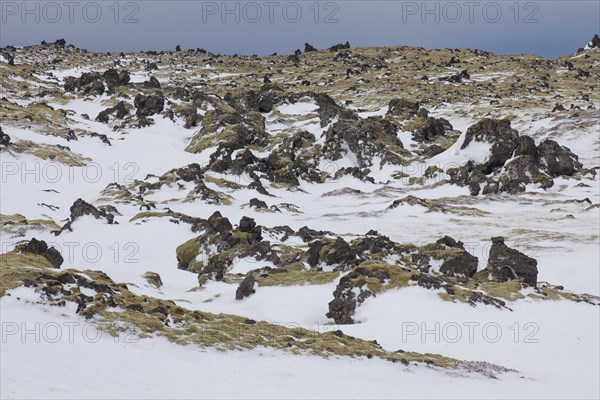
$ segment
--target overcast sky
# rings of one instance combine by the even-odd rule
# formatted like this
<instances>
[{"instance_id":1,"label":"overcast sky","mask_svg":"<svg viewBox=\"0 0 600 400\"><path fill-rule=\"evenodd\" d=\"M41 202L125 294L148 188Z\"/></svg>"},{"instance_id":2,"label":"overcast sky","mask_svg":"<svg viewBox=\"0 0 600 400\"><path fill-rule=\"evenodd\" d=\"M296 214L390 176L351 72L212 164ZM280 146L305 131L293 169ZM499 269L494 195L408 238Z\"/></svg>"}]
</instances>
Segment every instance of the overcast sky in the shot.
<instances>
[{"instance_id":1,"label":"overcast sky","mask_svg":"<svg viewBox=\"0 0 600 400\"><path fill-rule=\"evenodd\" d=\"M321 49L348 40L353 47L399 45L407 45L431 48L478 48L501 54L515 54L528 53L551 57L572 53L587 43L600 29L600 0L568 1L502 1L395 1L322 1L308 0L286 1L114 1L76 1L68 0L46 1L0 0L0 45L28 45L65 38L69 44L95 51L173 50L178 43L183 49L200 47L215 53L230 54L288 54L308 42Z\"/></svg>"}]
</instances>

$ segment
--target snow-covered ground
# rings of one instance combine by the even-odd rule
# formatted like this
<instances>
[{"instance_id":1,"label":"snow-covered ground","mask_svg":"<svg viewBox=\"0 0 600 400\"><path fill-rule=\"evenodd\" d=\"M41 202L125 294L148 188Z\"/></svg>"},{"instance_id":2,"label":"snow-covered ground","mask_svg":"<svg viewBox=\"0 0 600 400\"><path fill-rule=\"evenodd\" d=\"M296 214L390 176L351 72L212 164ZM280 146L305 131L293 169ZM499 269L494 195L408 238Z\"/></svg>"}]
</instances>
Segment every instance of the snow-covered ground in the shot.
<instances>
[{"instance_id":1,"label":"snow-covered ground","mask_svg":"<svg viewBox=\"0 0 600 400\"><path fill-rule=\"evenodd\" d=\"M380 343L385 349L437 353L460 359L495 363L519 371L501 375L498 379L461 375L424 366L394 364L374 359L321 358L313 355L296 355L268 348L228 352L178 345L161 338L112 337L87 329L86 320L76 315L71 304L64 310L37 303L39 295L21 286L0 299L2 327L0 390L1 398L207 398L526 398L600 398L600 313L597 306L566 301L521 300L509 303L512 311L444 301L433 291L413 287L392 290L367 300L357 309L356 324L337 327L346 334ZM486 265L491 236L505 236L509 245L538 260L539 280L562 285L573 292L600 295L599 212L583 210L590 204L573 202L587 197L592 205L600 203L599 177L587 180L589 187L577 186L577 180L558 178L549 190L535 188L517 196L502 194L472 199L467 188L450 185L410 185L400 180L383 185L389 175L388 166L373 171L375 185L347 176L320 184L302 182L297 192L270 186L271 198L246 188L231 191L207 182L208 187L233 195L231 206L181 201L191 188L163 190L146 198L157 202L157 211L166 209L205 219L218 210L235 224L245 215L264 226L288 225L295 230L307 226L349 236L364 234L371 228L401 243L427 244L447 234L464 242L468 250L479 259L480 269ZM260 287L252 297L235 301L236 284L209 281L198 291L197 275L177 268L176 247L196 236L186 224L174 224L166 218L132 219L141 209L131 204L118 204L117 225L108 225L89 216L76 220L71 231L55 236L48 231L27 233L59 249L65 259L62 268L104 270L115 282L125 282L135 294L171 300L181 307L215 313L228 313L285 325L293 324L309 329L334 329L333 321L325 316L338 280L322 285ZM2 129L14 141L27 140L46 145L68 145L71 152L89 160L85 167L71 167L32 155L0 153L2 168L1 214L21 214L30 219L51 219L61 226L76 198L95 203L105 187L114 181L125 185L193 163L207 165L211 151L192 154L184 151L194 131L155 114L153 126L117 131L92 119L107 106L99 98L93 101L78 99L48 105L73 111L71 126L106 135L112 143L111 147L91 136L72 141L3 123ZM462 134L453 146L426 162L402 167L407 174L420 178L428 165L461 164L469 160L483 163L491 150L487 143L475 143L461 151L466 129L476 121L456 113L456 105L436 108L430 115L446 117ZM314 102L302 102L277 106L276 113L266 115L268 133L272 135L303 129L317 136L317 143L324 143ZM452 198L452 204L474 207L488 214L472 216L428 212L424 207L404 205L388 210L393 200L410 195L425 199ZM579 155L586 168L597 166L599 148L595 129L564 134L559 141ZM550 118L518 122L517 129L526 129L538 141L550 136L555 123ZM254 196L273 204L292 203L302 212L266 213L246 206ZM268 264L251 258L238 261L230 272L242 274ZM334 169L356 166L356 157L349 151L346 158L332 162ZM149 271L159 273L164 285L158 289L148 284L143 275ZM2 234L2 254L25 238ZM79 67L53 73L60 80L87 70ZM332 197L323 195L343 187L363 192ZM504 78L505 73L474 75L478 82ZM359 113L361 118L386 114L386 107ZM248 183L242 177L213 173L214 177ZM208 79L234 78L236 73L217 72ZM410 147L410 134L399 132L406 149ZM145 81L147 73L132 74L133 82ZM59 340L52 340L55 330L61 333Z\"/></svg>"},{"instance_id":2,"label":"snow-covered ground","mask_svg":"<svg viewBox=\"0 0 600 400\"><path fill-rule=\"evenodd\" d=\"M582 332L580 345L570 353L561 344L565 339L546 342L549 337L559 338L556 333L548 334L543 331L563 327L566 321L555 321L542 326L538 336L541 343L509 346L498 343L479 343L483 339L477 335L475 345L463 344L457 354L466 354L476 359L486 347L500 359L536 367L527 374L522 372L505 374L500 381L478 376L460 376L427 367L406 366L373 359L327 359L306 355L294 355L266 348L259 348L248 351L220 352L173 344L163 338L137 339L132 335L110 336L97 330L84 319L70 316L51 307L27 304L26 300L35 301L37 297L30 289L20 288L0 300L3 328L0 388L1 398L96 398L100 395L105 398L338 398L477 398L523 397L546 398L595 398L587 383L598 375L598 368L585 368L581 361L589 358L588 367L597 359L598 347L593 348L588 340L597 336L598 321L586 321L583 325L569 324L570 328ZM392 342L400 343L400 330L394 334L386 324L372 327L371 331L386 332ZM389 296L383 296L369 305L369 312L389 307ZM421 301L428 301L417 293L410 293L410 297L398 300ZM438 345L446 351L456 350L454 345ZM437 347L432 342L422 346L429 349ZM534 307L528 312L545 312ZM482 321L479 315L470 319ZM551 345L555 351L545 351ZM491 316L484 314L483 321Z\"/></svg>"}]
</instances>

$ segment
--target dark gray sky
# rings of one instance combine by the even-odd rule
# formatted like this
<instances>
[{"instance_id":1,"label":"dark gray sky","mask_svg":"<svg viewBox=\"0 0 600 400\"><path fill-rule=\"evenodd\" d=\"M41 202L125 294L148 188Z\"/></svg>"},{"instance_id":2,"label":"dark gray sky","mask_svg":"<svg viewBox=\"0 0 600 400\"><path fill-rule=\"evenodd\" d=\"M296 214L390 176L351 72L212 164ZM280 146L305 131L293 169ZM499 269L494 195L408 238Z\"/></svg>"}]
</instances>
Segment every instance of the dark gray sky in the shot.
<instances>
[{"instance_id":1,"label":"dark gray sky","mask_svg":"<svg viewBox=\"0 0 600 400\"><path fill-rule=\"evenodd\" d=\"M71 44L94 51L168 50L179 44L185 49L201 47L216 53L231 54L287 54L309 42L320 49L348 40L353 47L397 45L407 45L431 48L478 48L501 54L528 53L551 57L573 53L600 31L600 0L553 1L517 1L513 0L479 1L466 0L448 1L352 1L301 0L227 1L117 1L113 0L81 1L68 0L46 1L0 0L0 45L27 45L64 38Z\"/></svg>"}]
</instances>

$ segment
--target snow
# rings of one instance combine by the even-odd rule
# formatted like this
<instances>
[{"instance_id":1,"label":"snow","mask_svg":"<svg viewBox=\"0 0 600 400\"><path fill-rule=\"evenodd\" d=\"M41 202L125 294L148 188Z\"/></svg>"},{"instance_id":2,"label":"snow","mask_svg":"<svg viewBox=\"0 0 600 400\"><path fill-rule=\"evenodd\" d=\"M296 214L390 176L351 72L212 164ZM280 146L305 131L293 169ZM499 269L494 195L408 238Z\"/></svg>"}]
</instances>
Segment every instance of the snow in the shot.
<instances>
[{"instance_id":1,"label":"snow","mask_svg":"<svg viewBox=\"0 0 600 400\"><path fill-rule=\"evenodd\" d=\"M491 148L492 144L485 142L471 141L467 147L461 150L465 137L465 132L459 138L452 146L442 153L430 158L429 163L434 164L441 164L441 168L445 170L452 165L459 166L469 161L473 161L480 164L485 162L491 154Z\"/></svg>"},{"instance_id":2,"label":"snow","mask_svg":"<svg viewBox=\"0 0 600 400\"><path fill-rule=\"evenodd\" d=\"M1 398L171 398L279 398L288 397L315 398L427 398L438 396L440 386L448 398L496 398L516 392L526 395L553 394L540 383L534 384L516 374L509 374L497 381L479 376L460 377L422 366L405 366L374 359L343 359L334 357L329 359L308 355L295 355L261 347L250 351L221 352L173 344L163 338L139 339L131 334L112 337L90 328L83 318L72 319L55 309L25 304L28 289L21 288L0 299L3 326L8 327L2 345L0 392ZM23 336L25 328L34 333Z\"/></svg>"},{"instance_id":3,"label":"snow","mask_svg":"<svg viewBox=\"0 0 600 400\"><path fill-rule=\"evenodd\" d=\"M323 329L341 328L346 334L379 342L385 349L435 352L467 360L487 361L517 369L520 373L503 375L499 380L452 375L422 366L404 366L373 359L327 359L260 348L244 352L220 352L180 346L157 337L126 343L126 337L103 337L95 344L83 340L34 343L12 335L1 342L0 398L78 398L251 397L376 398L515 398L599 398L599 315L597 307L565 301L522 300L508 304L513 311L441 301L435 292L413 287L395 290L368 299L357 310L358 324L338 327L324 315L339 279L327 284L258 288L255 294L241 301L234 300L237 285L210 281L198 291L197 275L177 268L176 247L196 236L185 223L175 224L164 218L130 221L141 210L136 206L118 203L117 225L108 225L89 216L78 219L73 225L74 231L55 236L47 231L34 235L60 250L66 260L61 268L95 269L104 271L117 282L125 282L137 294L172 300L182 307L216 313L233 313L258 320ZM518 248L538 260L539 280L562 285L575 292L600 294L597 211L584 211L588 205L573 202L587 197L594 205L600 201L598 178L581 180L591 187L576 187L580 181L557 178L551 190L531 190L520 196L502 195L473 199L467 189L449 184L433 188L434 179L421 186L411 186L401 179L386 185L366 183L346 176L319 185L302 182L298 191L270 187L273 198L245 188L231 193L235 199L230 207L183 200L193 185L165 187L147 198L157 202L157 211L169 209L205 219L218 210L235 224L245 215L255 219L258 225L327 230L350 238L373 229L401 243L429 243L446 234L464 242L469 251L479 258L479 270L486 265L491 236L506 236L509 247ZM73 152L89 159L86 167L69 167L31 155L0 153L2 164L1 214L22 214L31 219L49 217L61 224L69 215L69 207L78 198L101 205L100 192L110 183L126 184L193 163L206 164L211 153L191 154L184 151L194 131L155 114L152 127L119 131L92 120L107 106L102 96L91 100L72 99L68 104L50 103L53 107L73 110L70 126L108 135L112 147L91 136L72 141L4 124L3 129L14 141L30 140L40 144L69 146ZM490 153L490 143L474 142L462 150L466 129L476 121L453 111L457 106L443 105L431 111L431 116L447 118L462 134L452 147L423 164L378 168L380 160L374 160L371 176L378 182L387 182L392 172L400 170L419 178L430 164L445 168L471 161L484 163ZM551 137L575 151L587 168L599 165L598 125L565 132L552 117L536 119L518 111L513 126L540 141ZM19 287L0 299L3 335L12 324L78 323L80 329L87 322L76 315L70 304L66 309L28 303L40 301L29 289ZM315 102L303 101L281 105L265 117L269 135L305 130L314 134L319 145L327 128L320 126ZM498 324L504 332L497 343L489 343L479 332L473 343L463 337L455 343L414 334L403 339L402 330L414 322L418 328L457 325L463 328L470 322ZM424 207L404 205L388 210L393 200L410 195L425 199L453 198L451 204L471 206L490 214L476 217L430 212ZM290 203L299 207L300 212L265 213L243 206L255 197L272 204ZM320 160L330 174L342 167L357 165L356 156L344 144L345 156L339 161ZM239 274L273 263L248 258L235 260L229 272ZM159 273L164 284L159 290L147 283L143 276L148 271ZM89 71L83 67L51 72L60 80ZM322 196L341 187L361 190L361 195ZM527 323L535 323L537 343L524 343ZM3 252L24 238L2 235L1 242ZM417 146L409 132L397 133L407 149ZM361 118L385 114L387 106L360 113ZM132 73L133 82L146 81L148 73ZM481 74L471 79L482 81L504 77ZM247 176L226 177L244 185L250 182ZM215 72L210 79L227 78L237 74ZM48 179L53 168L60 169L59 180ZM517 322L521 336L515 344L513 327ZM56 211L40 206L41 202L57 206ZM565 223L564 216L573 214L575 221ZM215 190L228 191L209 183Z\"/></svg>"},{"instance_id":4,"label":"snow","mask_svg":"<svg viewBox=\"0 0 600 400\"><path fill-rule=\"evenodd\" d=\"M283 114L292 115L304 115L310 113L316 112L318 107L315 103L306 101L308 102L298 102L294 104L284 104L278 107L279 112Z\"/></svg>"},{"instance_id":5,"label":"snow","mask_svg":"<svg viewBox=\"0 0 600 400\"><path fill-rule=\"evenodd\" d=\"M467 360L485 360L502 365L509 365L525 374L530 389L534 389L535 398L585 398L598 396L598 377L600 373L600 345L597 339L600 333L600 316L596 306L582 307L576 303L557 302L520 301L511 305L513 312L449 303L413 287L385 293L369 300L358 309L357 318L366 322L342 328L346 334L367 337L370 332L381 332L376 340L387 349L401 348L414 351L432 351ZM563 315L563 318L556 318L557 314ZM407 306L418 303L418 307Z\"/></svg>"}]
</instances>

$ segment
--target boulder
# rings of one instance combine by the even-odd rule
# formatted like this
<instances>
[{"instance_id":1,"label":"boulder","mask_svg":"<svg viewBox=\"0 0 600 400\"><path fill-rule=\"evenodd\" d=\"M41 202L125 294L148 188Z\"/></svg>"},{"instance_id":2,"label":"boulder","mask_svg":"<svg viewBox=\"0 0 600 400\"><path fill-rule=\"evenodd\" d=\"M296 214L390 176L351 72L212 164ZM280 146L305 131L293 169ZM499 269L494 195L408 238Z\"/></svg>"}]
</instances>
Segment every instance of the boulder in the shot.
<instances>
[{"instance_id":1,"label":"boulder","mask_svg":"<svg viewBox=\"0 0 600 400\"><path fill-rule=\"evenodd\" d=\"M287 57L287 60L291 62L297 66L300 62L300 60L297 54L292 54Z\"/></svg>"},{"instance_id":2,"label":"boulder","mask_svg":"<svg viewBox=\"0 0 600 400\"><path fill-rule=\"evenodd\" d=\"M321 127L325 127L331 123L336 117L339 119L358 119L358 116L354 113L337 104L333 98L324 93L307 92L296 96L300 98L305 96L312 97L319 107L317 110L320 120ZM297 98L292 98L291 101L295 102Z\"/></svg>"},{"instance_id":3,"label":"boulder","mask_svg":"<svg viewBox=\"0 0 600 400\"><path fill-rule=\"evenodd\" d=\"M309 242L316 239L328 234L331 234L331 232L314 230L306 226L302 227L298 230L297 235L305 242Z\"/></svg>"},{"instance_id":4,"label":"boulder","mask_svg":"<svg viewBox=\"0 0 600 400\"><path fill-rule=\"evenodd\" d=\"M111 115L118 119L123 119L128 113L127 109L125 105L124 101L120 101L114 106L106 109L100 112L96 118L96 121L104 123L108 123Z\"/></svg>"},{"instance_id":5,"label":"boulder","mask_svg":"<svg viewBox=\"0 0 600 400\"><path fill-rule=\"evenodd\" d=\"M149 80L143 82L143 86L147 88L161 88L161 85L157 78L153 76L150 76Z\"/></svg>"},{"instance_id":6,"label":"boulder","mask_svg":"<svg viewBox=\"0 0 600 400\"><path fill-rule=\"evenodd\" d=\"M556 142L552 140L545 140L540 143L537 149L539 163L542 169L546 171L550 176L555 177L563 175L571 176L580 169L582 168L582 164L578 160L578 156L571 152L569 148L560 145Z\"/></svg>"},{"instance_id":7,"label":"boulder","mask_svg":"<svg viewBox=\"0 0 600 400\"><path fill-rule=\"evenodd\" d=\"M393 99L388 103L388 108L387 115L399 117L403 120L409 119L415 116L419 109L419 102L413 102L403 99Z\"/></svg>"},{"instance_id":8,"label":"boulder","mask_svg":"<svg viewBox=\"0 0 600 400\"><path fill-rule=\"evenodd\" d=\"M320 252L321 250L325 245L326 244L319 240L315 240L315 241L309 243L307 254L308 255L307 260L308 264L312 267L314 267L318 265L320 258Z\"/></svg>"},{"instance_id":9,"label":"boulder","mask_svg":"<svg viewBox=\"0 0 600 400\"><path fill-rule=\"evenodd\" d=\"M330 51L335 52L340 51L338 50L349 49L351 48L349 41L348 41L343 44L337 44L329 48Z\"/></svg>"},{"instance_id":10,"label":"boulder","mask_svg":"<svg viewBox=\"0 0 600 400\"><path fill-rule=\"evenodd\" d=\"M279 95L283 90L278 86L270 83L266 83L261 86L260 91L256 92L251 90L239 99L235 99L238 107L235 107L242 113L251 110L257 111L261 113L267 113L272 111L275 103L279 100Z\"/></svg>"},{"instance_id":11,"label":"boulder","mask_svg":"<svg viewBox=\"0 0 600 400\"><path fill-rule=\"evenodd\" d=\"M329 265L335 265L346 264L350 263L355 260L356 256L354 252L348 243L342 238L338 237L330 249L325 256L324 262Z\"/></svg>"},{"instance_id":12,"label":"boulder","mask_svg":"<svg viewBox=\"0 0 600 400\"><path fill-rule=\"evenodd\" d=\"M235 300L240 300L251 295L255 293L254 287L256 282L254 277L251 275L249 275L243 279L236 290Z\"/></svg>"},{"instance_id":13,"label":"boulder","mask_svg":"<svg viewBox=\"0 0 600 400\"><path fill-rule=\"evenodd\" d=\"M6 134L3 132L1 126L0 128L0 146L5 146L5 147L9 145L11 140L10 136Z\"/></svg>"},{"instance_id":14,"label":"boulder","mask_svg":"<svg viewBox=\"0 0 600 400\"><path fill-rule=\"evenodd\" d=\"M323 148L324 156L333 161L341 159L349 149L356 157L360 170L371 167L374 159L379 157L384 162L398 164L402 161L393 148L400 149L404 147L397 135L397 127L385 118L378 116L374 116L357 120L343 118L333 124L325 133L325 144Z\"/></svg>"},{"instance_id":15,"label":"boulder","mask_svg":"<svg viewBox=\"0 0 600 400\"><path fill-rule=\"evenodd\" d=\"M99 209L79 198L73 204L70 208L70 218L59 230L51 231L57 236L66 230L72 231L72 223L84 215L90 215L97 219L105 219L108 224L115 224L113 212L117 212L113 206L109 206L102 209Z\"/></svg>"},{"instance_id":16,"label":"boulder","mask_svg":"<svg viewBox=\"0 0 600 400\"><path fill-rule=\"evenodd\" d=\"M268 209L268 207L267 203L263 201L256 198L250 199L249 206L257 209Z\"/></svg>"},{"instance_id":17,"label":"boulder","mask_svg":"<svg viewBox=\"0 0 600 400\"><path fill-rule=\"evenodd\" d=\"M419 127L413 134L413 140L420 142L429 142L440 136L444 136L447 131L451 131L453 128L449 121L443 118L425 117L423 126Z\"/></svg>"},{"instance_id":18,"label":"boulder","mask_svg":"<svg viewBox=\"0 0 600 400\"><path fill-rule=\"evenodd\" d=\"M193 182L197 181L202 180L204 176L202 171L202 167L197 163L193 163L184 167L178 168L173 171L178 178L186 182Z\"/></svg>"},{"instance_id":19,"label":"boulder","mask_svg":"<svg viewBox=\"0 0 600 400\"><path fill-rule=\"evenodd\" d=\"M27 243L16 247L16 251L20 253L29 253L39 255L47 259L54 268L60 268L64 260L62 256L58 250L53 247L49 247L45 241L33 238Z\"/></svg>"},{"instance_id":20,"label":"boulder","mask_svg":"<svg viewBox=\"0 0 600 400\"><path fill-rule=\"evenodd\" d=\"M467 129L465 139L460 149L466 149L471 142L486 142L491 144L490 155L487 161L484 165L484 170L486 174L491 172L494 168L503 166L506 161L511 158L518 144L519 135L517 131L512 128L509 120L489 119L486 118L478 122Z\"/></svg>"},{"instance_id":21,"label":"boulder","mask_svg":"<svg viewBox=\"0 0 600 400\"><path fill-rule=\"evenodd\" d=\"M155 70L158 70L158 67L156 63L152 62L153 63L149 63L144 69L147 73L148 72Z\"/></svg>"},{"instance_id":22,"label":"boulder","mask_svg":"<svg viewBox=\"0 0 600 400\"><path fill-rule=\"evenodd\" d=\"M518 251L507 246L504 242L504 237L493 237L486 270L493 281L502 282L517 279L521 280L524 285L535 287L537 283L537 261Z\"/></svg>"},{"instance_id":23,"label":"boulder","mask_svg":"<svg viewBox=\"0 0 600 400\"><path fill-rule=\"evenodd\" d=\"M155 288L159 289L163 284L162 280L159 274L154 272L145 272L144 277L148 283L155 287Z\"/></svg>"},{"instance_id":24,"label":"boulder","mask_svg":"<svg viewBox=\"0 0 600 400\"><path fill-rule=\"evenodd\" d=\"M427 147L423 152L423 156L427 158L430 158L442 153L446 150L442 147L436 144Z\"/></svg>"},{"instance_id":25,"label":"boulder","mask_svg":"<svg viewBox=\"0 0 600 400\"><path fill-rule=\"evenodd\" d=\"M256 226L256 222L251 218L244 216L243 216L240 221L238 227L239 225L239 231L244 232L251 232Z\"/></svg>"},{"instance_id":26,"label":"boulder","mask_svg":"<svg viewBox=\"0 0 600 400\"><path fill-rule=\"evenodd\" d=\"M517 146L514 155L517 156L521 156L523 155L537 157L537 149L534 139L526 135L521 135L517 140Z\"/></svg>"},{"instance_id":27,"label":"boulder","mask_svg":"<svg viewBox=\"0 0 600 400\"><path fill-rule=\"evenodd\" d=\"M152 94L146 95L140 93L136 95L134 100L134 104L137 109L135 114L139 117L146 116L150 116L154 114L162 112L164 107L164 98L162 92L159 91Z\"/></svg>"},{"instance_id":28,"label":"boulder","mask_svg":"<svg viewBox=\"0 0 600 400\"><path fill-rule=\"evenodd\" d=\"M114 219L114 215L105 211L106 210L101 210L79 198L73 204L70 208L70 221L72 222L84 215L91 215L97 219L106 219L109 224L112 224Z\"/></svg>"},{"instance_id":29,"label":"boulder","mask_svg":"<svg viewBox=\"0 0 600 400\"><path fill-rule=\"evenodd\" d=\"M445 260L440 267L440 272L445 275L451 276L472 277L476 273L478 264L478 258L465 251L458 256Z\"/></svg>"},{"instance_id":30,"label":"boulder","mask_svg":"<svg viewBox=\"0 0 600 400\"><path fill-rule=\"evenodd\" d=\"M77 92L81 91L85 95L102 95L105 90L109 93L113 93L117 87L125 85L130 81L130 76L128 72L124 70L120 71L120 72L113 68L110 68L102 73L98 72L85 72L78 78L72 76L65 78L65 82L64 87L67 92Z\"/></svg>"},{"instance_id":31,"label":"boulder","mask_svg":"<svg viewBox=\"0 0 600 400\"><path fill-rule=\"evenodd\" d=\"M533 183L544 189L552 187L554 183L553 179L545 173L541 172L534 157L530 155L523 155L514 158L506 164L500 178L500 191L515 194L526 191L526 185Z\"/></svg>"},{"instance_id":32,"label":"boulder","mask_svg":"<svg viewBox=\"0 0 600 400\"><path fill-rule=\"evenodd\" d=\"M225 217L223 217L219 211L215 211L207 220L207 233L219 233L223 234L229 232L233 229L232 225L229 220Z\"/></svg>"},{"instance_id":33,"label":"boulder","mask_svg":"<svg viewBox=\"0 0 600 400\"><path fill-rule=\"evenodd\" d=\"M123 86L129 83L130 79L130 75L126 70L118 71L114 68L110 68L103 73L103 77L109 92L110 93L114 93L115 89L120 86Z\"/></svg>"},{"instance_id":34,"label":"boulder","mask_svg":"<svg viewBox=\"0 0 600 400\"><path fill-rule=\"evenodd\" d=\"M326 316L333 319L338 324L353 324L354 321L352 317L355 313L356 307L374 294L367 286L368 279L375 279L382 283L390 279L390 275L385 271L377 271L359 267L342 277L333 294L334 298L328 305L329 310Z\"/></svg>"},{"instance_id":35,"label":"boulder","mask_svg":"<svg viewBox=\"0 0 600 400\"><path fill-rule=\"evenodd\" d=\"M305 48L304 52L306 53L308 52L312 52L317 51L317 49L308 43L305 43Z\"/></svg>"}]
</instances>

